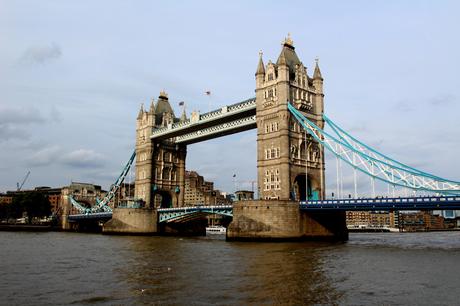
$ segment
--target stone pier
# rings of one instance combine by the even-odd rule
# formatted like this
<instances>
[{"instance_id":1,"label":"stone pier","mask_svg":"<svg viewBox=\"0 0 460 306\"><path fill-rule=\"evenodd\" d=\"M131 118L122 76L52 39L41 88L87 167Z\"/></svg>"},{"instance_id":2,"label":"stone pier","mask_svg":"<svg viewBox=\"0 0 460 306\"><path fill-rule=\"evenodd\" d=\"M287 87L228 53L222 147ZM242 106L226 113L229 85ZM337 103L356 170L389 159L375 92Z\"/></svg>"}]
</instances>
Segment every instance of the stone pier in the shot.
<instances>
[{"instance_id":1,"label":"stone pier","mask_svg":"<svg viewBox=\"0 0 460 306\"><path fill-rule=\"evenodd\" d=\"M227 241L279 241L302 240L323 240L344 241L348 240L348 234L344 212L310 212L300 211L298 202L277 200L256 200L252 201L241 201L234 204L233 211L233 220L227 230Z\"/></svg>"},{"instance_id":2,"label":"stone pier","mask_svg":"<svg viewBox=\"0 0 460 306\"><path fill-rule=\"evenodd\" d=\"M105 223L103 227L103 233L108 234L124 234L145 235L158 233L158 217L156 209L142 208L114 208L112 219Z\"/></svg>"}]
</instances>

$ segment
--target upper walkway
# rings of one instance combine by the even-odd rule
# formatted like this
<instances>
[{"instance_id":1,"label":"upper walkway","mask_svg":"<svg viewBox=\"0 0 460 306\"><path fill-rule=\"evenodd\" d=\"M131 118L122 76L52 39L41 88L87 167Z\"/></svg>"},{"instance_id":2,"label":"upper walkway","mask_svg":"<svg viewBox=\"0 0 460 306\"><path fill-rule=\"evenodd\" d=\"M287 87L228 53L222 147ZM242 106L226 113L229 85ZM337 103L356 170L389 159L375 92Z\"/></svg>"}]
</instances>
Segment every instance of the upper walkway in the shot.
<instances>
[{"instance_id":1,"label":"upper walkway","mask_svg":"<svg viewBox=\"0 0 460 306\"><path fill-rule=\"evenodd\" d=\"M175 138L176 143L190 144L206 140L236 133L256 128L256 98L251 98L244 101L221 108L201 115L197 113L193 114L188 120L171 124L166 127L158 128L153 129L150 138L158 140Z\"/></svg>"}]
</instances>

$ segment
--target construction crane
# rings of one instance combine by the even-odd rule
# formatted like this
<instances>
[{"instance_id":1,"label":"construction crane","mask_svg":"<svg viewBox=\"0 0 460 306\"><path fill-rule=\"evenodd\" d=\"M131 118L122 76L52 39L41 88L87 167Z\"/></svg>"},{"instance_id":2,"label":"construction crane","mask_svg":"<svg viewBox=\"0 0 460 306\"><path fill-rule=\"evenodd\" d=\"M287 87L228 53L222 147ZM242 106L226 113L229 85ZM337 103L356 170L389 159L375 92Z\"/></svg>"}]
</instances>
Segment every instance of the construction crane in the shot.
<instances>
[{"instance_id":1,"label":"construction crane","mask_svg":"<svg viewBox=\"0 0 460 306\"><path fill-rule=\"evenodd\" d=\"M28 171L21 184L20 185L18 181L17 184L17 191L20 191L28 178L30 174L30 171Z\"/></svg>"}]
</instances>

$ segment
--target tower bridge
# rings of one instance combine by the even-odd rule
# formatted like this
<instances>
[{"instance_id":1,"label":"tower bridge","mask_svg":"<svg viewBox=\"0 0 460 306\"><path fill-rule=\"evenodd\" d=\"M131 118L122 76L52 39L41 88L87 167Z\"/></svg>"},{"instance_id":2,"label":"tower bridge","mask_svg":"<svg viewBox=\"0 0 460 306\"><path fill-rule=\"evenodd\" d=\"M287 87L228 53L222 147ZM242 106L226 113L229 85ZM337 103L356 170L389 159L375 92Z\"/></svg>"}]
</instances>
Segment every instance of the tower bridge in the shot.
<instances>
[{"instance_id":1,"label":"tower bridge","mask_svg":"<svg viewBox=\"0 0 460 306\"><path fill-rule=\"evenodd\" d=\"M284 40L278 60L264 64L261 52L255 75L255 98L227 105L205 114L193 112L188 119L184 111L180 117L175 116L166 92L162 91L157 101L153 101L147 111L142 105L136 120L136 149L107 198L101 201L92 212L101 214L106 218L109 213L113 217L103 226L106 233L154 233L160 231L159 224L187 220L208 213L216 213L233 217L227 232L227 238L231 240L296 239L348 239L344 210L457 209L460 202L460 183L442 178L413 168L390 158L371 148L347 133L324 114L323 78L317 60L312 75L307 74L307 69L297 56L292 39L288 37ZM257 183L259 190L259 200L238 202L230 207L188 207L184 201L187 145L248 130L257 129ZM338 163L343 161L351 166L354 172L355 199L339 199L329 203L325 196L325 148L335 156ZM371 198L365 201L357 198L356 172L360 172L370 177L373 188L376 179L394 188L399 187L428 192L435 196L425 200L401 200L396 197L376 202ZM135 164L135 197L144 201L145 208L115 208L113 213L101 211L124 179L131 164ZM325 132L326 125L332 129L332 133ZM88 213L80 218L92 218Z\"/></svg>"}]
</instances>

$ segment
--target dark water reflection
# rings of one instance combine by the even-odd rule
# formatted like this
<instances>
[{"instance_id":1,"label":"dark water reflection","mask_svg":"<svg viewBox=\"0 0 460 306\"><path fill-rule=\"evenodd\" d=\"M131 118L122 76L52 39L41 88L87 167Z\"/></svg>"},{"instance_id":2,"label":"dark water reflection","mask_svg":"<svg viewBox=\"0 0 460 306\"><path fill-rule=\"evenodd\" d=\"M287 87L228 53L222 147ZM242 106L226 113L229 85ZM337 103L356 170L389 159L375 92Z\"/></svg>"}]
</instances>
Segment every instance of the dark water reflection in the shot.
<instances>
[{"instance_id":1,"label":"dark water reflection","mask_svg":"<svg viewBox=\"0 0 460 306\"><path fill-rule=\"evenodd\" d=\"M460 233L384 234L354 234L348 243L228 243L223 240L199 238L149 237L125 237L63 233L0 233L0 289L2 305L132 305L208 305L221 304L246 305L277 304L290 305L333 304L363 305L412 304L425 305L454 305L458 303L458 282L460 278Z\"/></svg>"}]
</instances>

